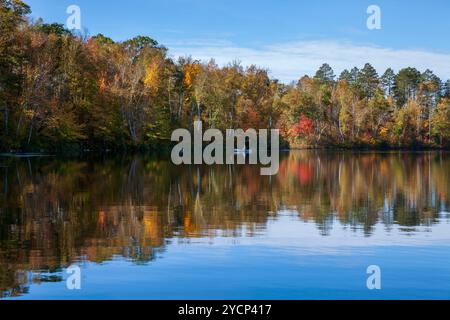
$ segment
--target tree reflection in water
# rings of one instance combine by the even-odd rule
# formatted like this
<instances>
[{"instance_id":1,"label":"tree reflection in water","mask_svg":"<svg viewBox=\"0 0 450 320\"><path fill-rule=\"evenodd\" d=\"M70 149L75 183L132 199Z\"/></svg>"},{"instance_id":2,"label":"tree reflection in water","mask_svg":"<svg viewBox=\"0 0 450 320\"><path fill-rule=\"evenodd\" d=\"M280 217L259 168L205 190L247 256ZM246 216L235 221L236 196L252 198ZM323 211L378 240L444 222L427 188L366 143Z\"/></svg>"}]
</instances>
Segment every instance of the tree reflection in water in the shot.
<instances>
[{"instance_id":1,"label":"tree reflection in water","mask_svg":"<svg viewBox=\"0 0 450 320\"><path fill-rule=\"evenodd\" d=\"M320 235L327 236L333 227L346 226L369 237L375 225L382 222L388 230L395 224L407 231L421 225L431 226L438 223L439 211L448 211L450 191L450 156L439 152L405 153L400 152L374 153L296 151L282 155L279 174L273 177L260 176L258 166L195 166L177 167L164 160L141 157L129 157L101 160L64 160L52 158L1 158L0 166L0 296L15 296L25 294L30 283L54 281L61 281L60 277L52 275L76 261L104 262L118 255L139 263L147 263L164 252L165 244L173 239L222 236L229 237L263 235L268 220L277 217L277 212L286 209L294 210L301 221L316 223Z\"/></svg>"}]
</instances>

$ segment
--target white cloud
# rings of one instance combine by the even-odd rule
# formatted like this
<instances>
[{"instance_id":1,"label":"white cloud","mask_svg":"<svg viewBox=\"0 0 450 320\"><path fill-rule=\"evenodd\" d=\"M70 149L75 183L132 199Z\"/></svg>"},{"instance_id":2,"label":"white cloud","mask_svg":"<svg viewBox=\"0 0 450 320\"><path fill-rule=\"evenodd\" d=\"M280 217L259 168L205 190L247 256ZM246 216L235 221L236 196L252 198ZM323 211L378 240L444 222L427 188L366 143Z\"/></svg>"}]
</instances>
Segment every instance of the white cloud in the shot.
<instances>
[{"instance_id":1,"label":"white cloud","mask_svg":"<svg viewBox=\"0 0 450 320\"><path fill-rule=\"evenodd\" d=\"M249 48L237 46L228 41L218 41L210 42L203 40L194 40L181 42L169 43L170 52L173 57L190 55L194 58L208 61L213 57L220 66L235 60L240 60L244 66L253 64L269 69L273 77L285 82L297 80L305 74L312 75L322 63L327 62L333 67L337 75L344 69L356 66L361 67L368 61L377 69L379 73L383 73L388 67L392 67L395 71L408 66L414 67L422 71L430 69L443 79L450 79L450 53L441 53L419 49L399 49L385 48L372 45L355 44L350 42L330 40L306 41L300 41L281 43L254 48Z\"/></svg>"}]
</instances>

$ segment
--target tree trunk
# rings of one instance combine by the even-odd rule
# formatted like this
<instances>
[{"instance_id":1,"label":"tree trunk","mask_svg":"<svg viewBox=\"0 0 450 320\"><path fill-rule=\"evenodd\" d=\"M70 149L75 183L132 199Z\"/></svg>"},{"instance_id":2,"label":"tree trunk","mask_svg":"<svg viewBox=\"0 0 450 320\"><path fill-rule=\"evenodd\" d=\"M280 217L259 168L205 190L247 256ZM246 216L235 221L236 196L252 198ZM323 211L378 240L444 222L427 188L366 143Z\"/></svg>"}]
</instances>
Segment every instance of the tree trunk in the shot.
<instances>
[{"instance_id":1,"label":"tree trunk","mask_svg":"<svg viewBox=\"0 0 450 320\"><path fill-rule=\"evenodd\" d=\"M6 106L4 110L5 116L5 131L6 135L8 135L9 121L9 111L7 107Z\"/></svg>"},{"instance_id":2,"label":"tree trunk","mask_svg":"<svg viewBox=\"0 0 450 320\"><path fill-rule=\"evenodd\" d=\"M20 115L19 120L17 124L16 132L16 136L18 136L20 131L21 126L23 119L23 112L21 112Z\"/></svg>"},{"instance_id":3,"label":"tree trunk","mask_svg":"<svg viewBox=\"0 0 450 320\"><path fill-rule=\"evenodd\" d=\"M31 140L32 136L33 128L33 122L31 121L29 130L28 137L27 145L30 145Z\"/></svg>"},{"instance_id":4,"label":"tree trunk","mask_svg":"<svg viewBox=\"0 0 450 320\"><path fill-rule=\"evenodd\" d=\"M171 78L169 78L168 91L168 101L169 107L170 119L173 119L173 113L171 101Z\"/></svg>"},{"instance_id":5,"label":"tree trunk","mask_svg":"<svg viewBox=\"0 0 450 320\"><path fill-rule=\"evenodd\" d=\"M432 111L430 107L428 119L429 131L429 143L431 143L432 139Z\"/></svg>"}]
</instances>

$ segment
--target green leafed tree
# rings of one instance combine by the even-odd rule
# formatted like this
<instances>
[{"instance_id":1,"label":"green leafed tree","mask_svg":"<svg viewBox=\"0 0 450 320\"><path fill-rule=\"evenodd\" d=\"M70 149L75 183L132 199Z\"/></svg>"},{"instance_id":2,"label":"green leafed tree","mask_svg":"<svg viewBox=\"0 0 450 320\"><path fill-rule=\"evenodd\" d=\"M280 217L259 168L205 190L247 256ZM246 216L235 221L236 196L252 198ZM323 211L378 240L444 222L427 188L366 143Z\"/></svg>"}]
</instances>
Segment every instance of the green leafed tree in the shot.
<instances>
[{"instance_id":1,"label":"green leafed tree","mask_svg":"<svg viewBox=\"0 0 450 320\"><path fill-rule=\"evenodd\" d=\"M325 63L317 70L317 71L314 77L314 79L320 82L325 83L333 83L335 78L335 75L333 70L329 64Z\"/></svg>"},{"instance_id":2,"label":"green leafed tree","mask_svg":"<svg viewBox=\"0 0 450 320\"><path fill-rule=\"evenodd\" d=\"M393 92L395 78L395 74L392 68L388 68L381 77L380 80L380 82L382 86L385 91L386 95L390 96Z\"/></svg>"},{"instance_id":3,"label":"green leafed tree","mask_svg":"<svg viewBox=\"0 0 450 320\"><path fill-rule=\"evenodd\" d=\"M366 98L370 98L369 99L373 97L377 88L378 88L379 82L377 71L375 69L371 64L367 63L366 63L362 69L360 71L358 77L358 82Z\"/></svg>"},{"instance_id":4,"label":"green leafed tree","mask_svg":"<svg viewBox=\"0 0 450 320\"><path fill-rule=\"evenodd\" d=\"M401 107L406 104L409 99L416 99L417 93L418 88L421 81L421 73L417 69L410 67L403 69L399 71L394 80L394 93L398 106Z\"/></svg>"},{"instance_id":5,"label":"green leafed tree","mask_svg":"<svg viewBox=\"0 0 450 320\"><path fill-rule=\"evenodd\" d=\"M450 80L447 80L443 86L443 91L442 95L446 98L449 98L450 100Z\"/></svg>"}]
</instances>

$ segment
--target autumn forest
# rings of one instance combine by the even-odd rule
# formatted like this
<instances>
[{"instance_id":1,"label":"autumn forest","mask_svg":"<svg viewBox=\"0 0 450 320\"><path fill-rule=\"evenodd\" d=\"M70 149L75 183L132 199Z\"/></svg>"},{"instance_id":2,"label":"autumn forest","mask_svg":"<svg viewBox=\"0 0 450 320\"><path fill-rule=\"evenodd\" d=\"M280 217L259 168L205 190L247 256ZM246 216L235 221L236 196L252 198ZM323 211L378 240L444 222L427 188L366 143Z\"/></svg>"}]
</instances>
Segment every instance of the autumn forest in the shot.
<instances>
[{"instance_id":1,"label":"autumn forest","mask_svg":"<svg viewBox=\"0 0 450 320\"><path fill-rule=\"evenodd\" d=\"M323 64L313 76L302 76L296 83L284 84L269 76L269 71L259 66L243 66L237 61L219 67L213 60L205 62L186 57L175 60L170 57L168 49L149 37L141 36L122 42L116 42L104 35L88 36L72 33L59 24L48 24L40 20L34 21L29 18L30 8L21 1L0 0L0 149L4 152L21 152L82 150L157 150L169 146L171 131L177 128L191 128L194 120L201 119L206 127L224 129L230 128L279 128L285 147L398 148L444 148L450 146L450 80L440 79L430 70L420 71L412 67L396 71L389 68L380 75L369 62L359 68L350 66L338 76L327 63Z\"/></svg>"}]
</instances>

